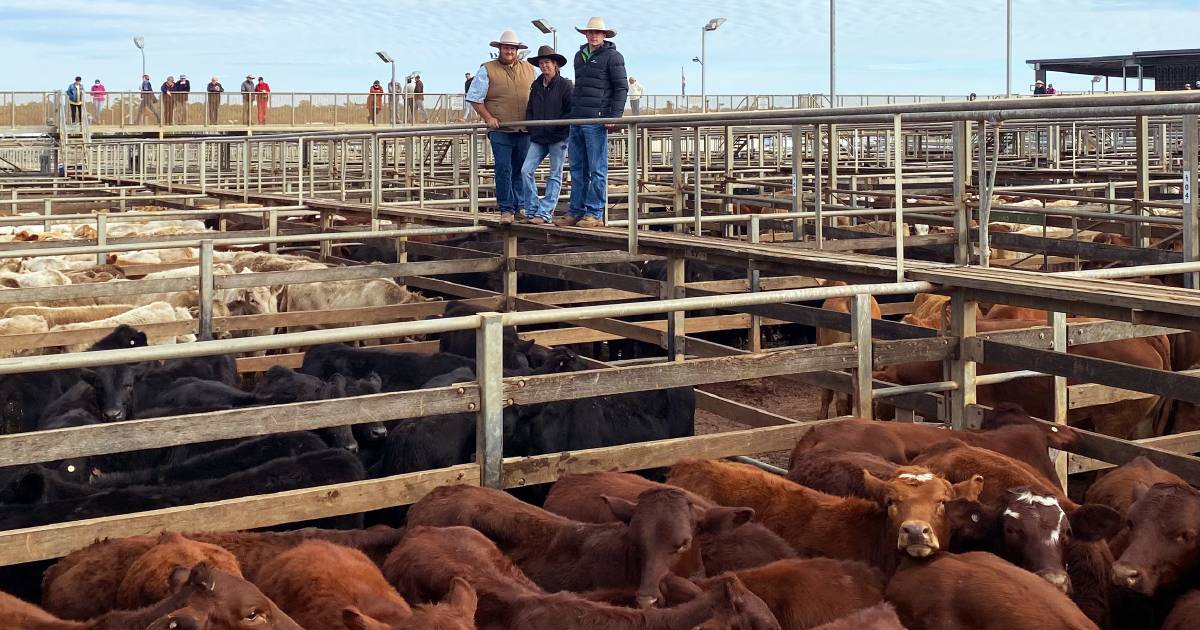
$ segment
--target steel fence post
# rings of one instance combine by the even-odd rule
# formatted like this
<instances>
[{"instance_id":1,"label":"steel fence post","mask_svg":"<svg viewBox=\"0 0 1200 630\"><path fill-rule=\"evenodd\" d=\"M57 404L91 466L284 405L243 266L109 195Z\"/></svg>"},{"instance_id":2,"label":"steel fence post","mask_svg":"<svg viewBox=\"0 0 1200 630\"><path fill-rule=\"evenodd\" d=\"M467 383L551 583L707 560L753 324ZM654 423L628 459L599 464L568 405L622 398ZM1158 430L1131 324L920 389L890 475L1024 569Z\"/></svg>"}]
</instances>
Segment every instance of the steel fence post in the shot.
<instances>
[{"instance_id":1,"label":"steel fence post","mask_svg":"<svg viewBox=\"0 0 1200 630\"><path fill-rule=\"evenodd\" d=\"M201 241L199 265L199 281L198 294L199 310L198 337L203 340L211 339L213 330L214 269L213 264L213 240L206 239Z\"/></svg>"},{"instance_id":2,"label":"steel fence post","mask_svg":"<svg viewBox=\"0 0 1200 630\"><path fill-rule=\"evenodd\" d=\"M476 370L480 401L476 425L476 460L480 468L480 486L498 489L502 487L503 457L503 348L503 336L502 317L499 312L480 313L481 320L476 339Z\"/></svg>"},{"instance_id":3,"label":"steel fence post","mask_svg":"<svg viewBox=\"0 0 1200 630\"><path fill-rule=\"evenodd\" d=\"M873 364L871 296L867 294L854 295L852 304L851 321L852 327L851 336L856 348L857 362L855 373L854 415L867 420L872 419L873 395Z\"/></svg>"}]
</instances>

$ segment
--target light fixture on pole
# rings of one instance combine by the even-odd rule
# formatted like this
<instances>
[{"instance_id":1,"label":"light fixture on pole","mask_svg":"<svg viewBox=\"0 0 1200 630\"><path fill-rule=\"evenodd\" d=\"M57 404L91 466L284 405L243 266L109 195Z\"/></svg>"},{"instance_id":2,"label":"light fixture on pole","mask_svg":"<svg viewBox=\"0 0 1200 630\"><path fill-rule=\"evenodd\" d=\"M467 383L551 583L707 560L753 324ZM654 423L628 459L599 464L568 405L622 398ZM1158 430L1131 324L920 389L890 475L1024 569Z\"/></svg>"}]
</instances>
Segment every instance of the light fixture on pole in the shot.
<instances>
[{"instance_id":1,"label":"light fixture on pole","mask_svg":"<svg viewBox=\"0 0 1200 630\"><path fill-rule=\"evenodd\" d=\"M538 30L544 34L552 34L553 38L553 46L556 52L558 52L557 41L557 29L551 25L544 19L537 19L532 21L532 23Z\"/></svg>"},{"instance_id":2,"label":"light fixture on pole","mask_svg":"<svg viewBox=\"0 0 1200 630\"><path fill-rule=\"evenodd\" d=\"M144 50L145 41L144 43L144 37L140 36L137 36L133 38L134 45L140 50L142 61L142 75L145 76L146 74L145 53Z\"/></svg>"},{"instance_id":3,"label":"light fixture on pole","mask_svg":"<svg viewBox=\"0 0 1200 630\"><path fill-rule=\"evenodd\" d=\"M706 88L706 44L705 37L707 32L714 31L722 25L726 20L726 18L712 18L702 27L702 50L700 59L693 59L701 64L701 80L702 112L707 111Z\"/></svg>"},{"instance_id":4,"label":"light fixture on pole","mask_svg":"<svg viewBox=\"0 0 1200 630\"><path fill-rule=\"evenodd\" d=\"M377 50L376 54L382 61L391 65L391 82L389 83L388 90L390 94L390 113L391 125L395 126L397 122L397 112L396 103L398 88L396 81L396 71L395 60L386 52Z\"/></svg>"}]
</instances>

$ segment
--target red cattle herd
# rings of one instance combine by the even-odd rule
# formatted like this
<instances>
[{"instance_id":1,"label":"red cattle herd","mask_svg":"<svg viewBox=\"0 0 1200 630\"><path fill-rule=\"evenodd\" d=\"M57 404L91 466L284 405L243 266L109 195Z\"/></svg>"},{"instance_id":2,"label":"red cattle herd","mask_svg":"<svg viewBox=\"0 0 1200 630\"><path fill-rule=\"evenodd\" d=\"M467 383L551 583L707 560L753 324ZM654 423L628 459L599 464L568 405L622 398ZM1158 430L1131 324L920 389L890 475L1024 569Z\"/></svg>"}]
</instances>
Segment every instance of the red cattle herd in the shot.
<instances>
[{"instance_id":1,"label":"red cattle herd","mask_svg":"<svg viewBox=\"0 0 1200 630\"><path fill-rule=\"evenodd\" d=\"M478 486L454 485L435 488L396 521L360 529L307 528L268 532L173 532L96 542L48 565L24 565L0 569L0 582L16 595L0 594L0 628L20 630L268 630L526 629L949 630L1200 629L1200 491L1141 457L1099 476L1073 499L1054 480L1048 449L1070 443L1070 431L1047 436L1018 408L1005 405L984 431L954 432L908 423L851 420L815 428L794 445L786 477L738 462L686 459L653 474L607 472L565 476L534 501Z\"/></svg>"}]
</instances>

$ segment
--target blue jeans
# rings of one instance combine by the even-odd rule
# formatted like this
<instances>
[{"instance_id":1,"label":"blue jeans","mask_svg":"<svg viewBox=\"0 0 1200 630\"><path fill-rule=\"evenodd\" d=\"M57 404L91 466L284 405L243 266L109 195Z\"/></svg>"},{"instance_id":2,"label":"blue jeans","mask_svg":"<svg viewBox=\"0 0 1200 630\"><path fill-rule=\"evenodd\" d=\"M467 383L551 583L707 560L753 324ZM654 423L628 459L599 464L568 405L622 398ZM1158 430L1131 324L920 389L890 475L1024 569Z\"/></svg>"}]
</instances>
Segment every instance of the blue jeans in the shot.
<instances>
[{"instance_id":1,"label":"blue jeans","mask_svg":"<svg viewBox=\"0 0 1200 630\"><path fill-rule=\"evenodd\" d=\"M587 216L603 221L607 198L608 155L607 131L604 125L599 124L571 125L569 139L569 157L572 182L569 216L576 219Z\"/></svg>"},{"instance_id":2,"label":"blue jeans","mask_svg":"<svg viewBox=\"0 0 1200 630\"><path fill-rule=\"evenodd\" d=\"M525 188L525 198L529 200L527 208L527 218L539 217L547 221L551 220L553 210L557 204L562 182L562 172L567 146L566 140L549 144L531 142L521 173ZM550 159L549 174L546 181L545 196L539 200L537 193L537 185L534 172L548 155Z\"/></svg>"},{"instance_id":3,"label":"blue jeans","mask_svg":"<svg viewBox=\"0 0 1200 630\"><path fill-rule=\"evenodd\" d=\"M528 197L521 179L521 171L530 145L529 134L524 132L513 133L492 131L488 135L495 163L495 184L498 210L502 213L515 213L520 208L529 209Z\"/></svg>"}]
</instances>

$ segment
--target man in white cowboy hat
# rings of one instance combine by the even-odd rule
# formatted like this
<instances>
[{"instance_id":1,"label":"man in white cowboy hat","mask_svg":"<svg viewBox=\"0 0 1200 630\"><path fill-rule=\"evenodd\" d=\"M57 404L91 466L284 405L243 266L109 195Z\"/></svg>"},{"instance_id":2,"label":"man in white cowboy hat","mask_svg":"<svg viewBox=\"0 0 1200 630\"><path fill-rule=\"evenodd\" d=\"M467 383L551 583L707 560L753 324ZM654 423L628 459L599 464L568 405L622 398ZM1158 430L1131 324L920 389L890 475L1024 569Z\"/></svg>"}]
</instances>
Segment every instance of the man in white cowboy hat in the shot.
<instances>
[{"instance_id":1,"label":"man in white cowboy hat","mask_svg":"<svg viewBox=\"0 0 1200 630\"><path fill-rule=\"evenodd\" d=\"M563 164L566 153L569 130L568 126L531 126L530 131L530 148L521 170L526 197L529 201L527 208L528 223L538 225L550 223L561 189ZM539 67L543 73L531 86L525 119L529 121L563 119L570 116L573 86L569 80L561 76L560 71L567 61L550 46L543 45L539 48L538 55L528 59L529 63ZM551 159L544 197L538 199L535 172L547 156Z\"/></svg>"},{"instance_id":2,"label":"man in white cowboy hat","mask_svg":"<svg viewBox=\"0 0 1200 630\"><path fill-rule=\"evenodd\" d=\"M500 128L501 124L524 120L531 85L534 79L533 67L518 60L518 51L527 47L511 29L489 44L499 50L498 58L481 65L465 98L490 129L488 136L494 159L494 169L497 203L502 222L511 223L519 210L529 207L520 173L529 148L530 140L526 128L510 126Z\"/></svg>"},{"instance_id":3,"label":"man in white cowboy hat","mask_svg":"<svg viewBox=\"0 0 1200 630\"><path fill-rule=\"evenodd\" d=\"M622 115L626 102L629 86L623 57L612 42L606 40L615 37L616 32L607 27L602 17L592 17L585 26L575 28L588 40L574 55L575 88L573 94L570 118L579 119L618 118ZM569 154L572 185L568 215L556 220L556 224L565 226L594 227L602 225L607 198L608 152L607 129L603 124L572 125L569 134Z\"/></svg>"},{"instance_id":4,"label":"man in white cowboy hat","mask_svg":"<svg viewBox=\"0 0 1200 630\"><path fill-rule=\"evenodd\" d=\"M1033 96L1042 96L1046 95L1046 88L1044 82L1040 80L1036 80L1033 92Z\"/></svg>"}]
</instances>

